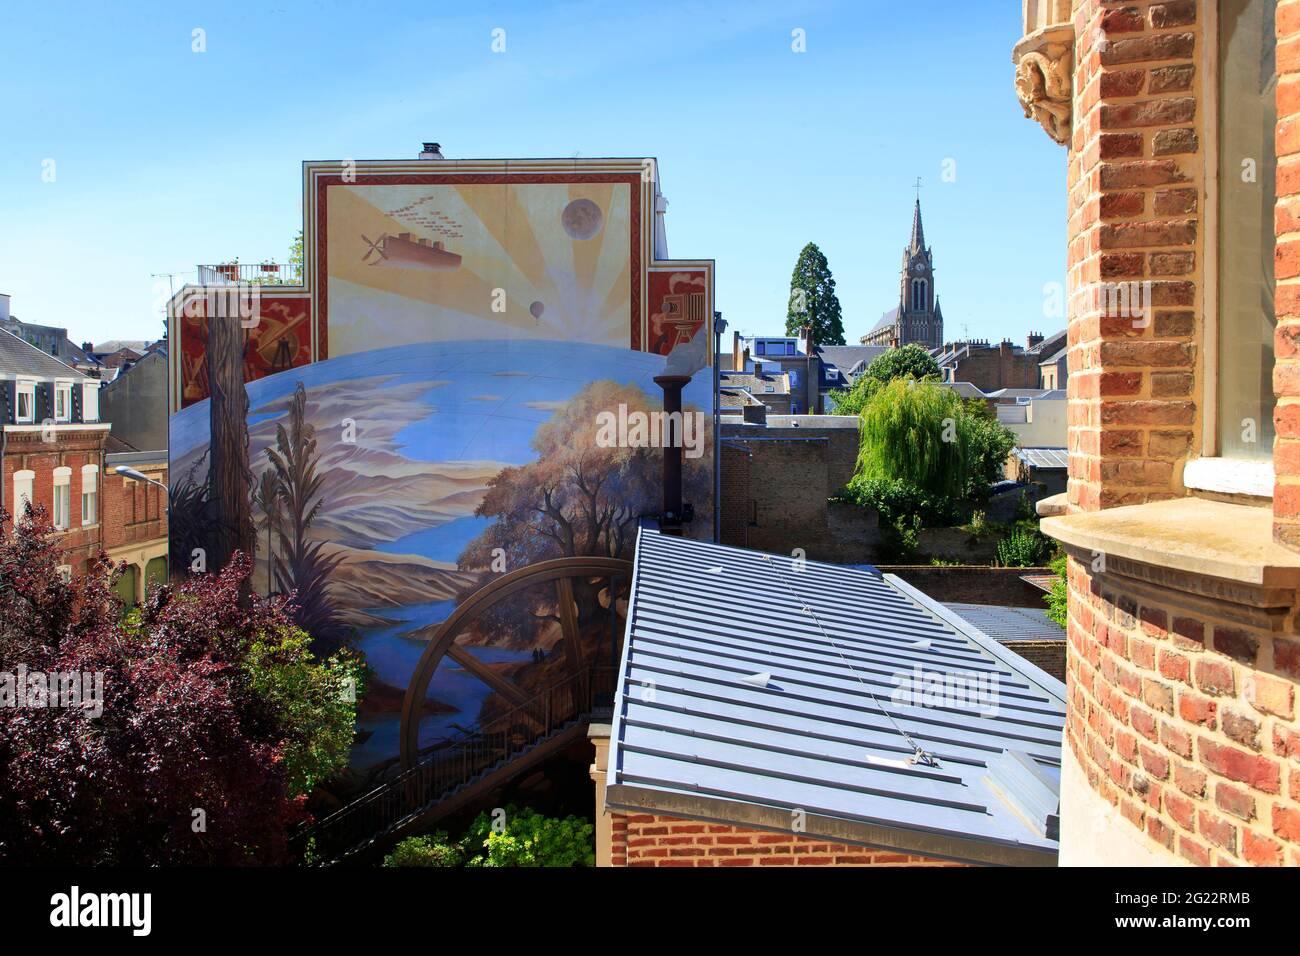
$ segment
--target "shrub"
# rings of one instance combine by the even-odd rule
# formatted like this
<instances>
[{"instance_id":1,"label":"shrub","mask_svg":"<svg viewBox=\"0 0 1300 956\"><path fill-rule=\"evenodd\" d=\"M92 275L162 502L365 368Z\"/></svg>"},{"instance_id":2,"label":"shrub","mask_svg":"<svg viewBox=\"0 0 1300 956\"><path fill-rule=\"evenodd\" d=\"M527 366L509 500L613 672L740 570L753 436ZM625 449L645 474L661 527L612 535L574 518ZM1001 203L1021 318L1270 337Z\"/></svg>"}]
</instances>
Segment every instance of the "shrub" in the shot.
<instances>
[{"instance_id":1,"label":"shrub","mask_svg":"<svg viewBox=\"0 0 1300 956\"><path fill-rule=\"evenodd\" d=\"M852 479L847 487L837 496L837 500L845 501L874 509L879 513L882 525L896 526L902 522L910 526L917 517L923 526L945 526L959 519L960 505L949 498L926 493L914 485L897 479L883 478L864 478L859 476Z\"/></svg>"},{"instance_id":2,"label":"shrub","mask_svg":"<svg viewBox=\"0 0 1300 956\"><path fill-rule=\"evenodd\" d=\"M1033 529L1024 527L1016 527L1008 535L998 542L996 551L999 565L1006 567L1022 567L1039 565L1051 552L1053 543L1039 532Z\"/></svg>"},{"instance_id":3,"label":"shrub","mask_svg":"<svg viewBox=\"0 0 1300 956\"><path fill-rule=\"evenodd\" d=\"M519 808L512 805L506 807L499 826L494 827L495 818L486 813L479 814L461 842L467 854L466 865L472 867L557 867L594 866L594 826L584 819L574 816L559 818L546 817L529 808Z\"/></svg>"},{"instance_id":4,"label":"shrub","mask_svg":"<svg viewBox=\"0 0 1300 956\"><path fill-rule=\"evenodd\" d=\"M438 831L428 835L409 837L399 842L385 858L382 865L386 867L457 867L463 864L464 856L463 849L457 844L450 843L446 831Z\"/></svg>"},{"instance_id":5,"label":"shrub","mask_svg":"<svg viewBox=\"0 0 1300 956\"><path fill-rule=\"evenodd\" d=\"M56 570L63 557L40 508L0 538L0 672L95 674L101 708L0 706L0 862L13 865L222 865L287 862L287 830L303 818L302 803L311 787L344 763L356 712L345 690L353 677L352 665L337 658L317 659L307 650L308 636L295 627L282 602L242 597L251 562L238 553L219 575L196 575L177 587L154 587L145 603L124 618L112 584L117 572L103 555L74 580L64 582Z\"/></svg>"},{"instance_id":6,"label":"shrub","mask_svg":"<svg viewBox=\"0 0 1300 956\"><path fill-rule=\"evenodd\" d=\"M1066 559L1065 555L1060 555L1051 562L1051 568L1056 576L1052 584L1051 590L1043 597L1048 606L1046 613L1048 618L1064 629L1067 625L1068 601L1068 589Z\"/></svg>"}]
</instances>

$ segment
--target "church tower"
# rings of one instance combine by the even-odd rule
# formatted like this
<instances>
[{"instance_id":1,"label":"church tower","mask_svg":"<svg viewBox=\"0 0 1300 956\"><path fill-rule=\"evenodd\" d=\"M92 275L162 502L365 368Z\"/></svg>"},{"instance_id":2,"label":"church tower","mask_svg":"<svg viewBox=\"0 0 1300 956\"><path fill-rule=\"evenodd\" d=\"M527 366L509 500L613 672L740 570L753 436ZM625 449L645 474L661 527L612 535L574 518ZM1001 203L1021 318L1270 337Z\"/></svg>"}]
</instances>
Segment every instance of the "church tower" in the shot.
<instances>
[{"instance_id":1,"label":"church tower","mask_svg":"<svg viewBox=\"0 0 1300 956\"><path fill-rule=\"evenodd\" d=\"M862 344L894 347L914 343L928 349L938 348L943 345L943 318L935 290L932 251L926 246L918 195L915 205L910 241L903 251L898 306L883 315L874 328L861 339Z\"/></svg>"},{"instance_id":2,"label":"church tower","mask_svg":"<svg viewBox=\"0 0 1300 956\"><path fill-rule=\"evenodd\" d=\"M919 196L916 201L910 240L903 253L900 283L900 304L898 314L898 345L915 343L927 348L939 348L943 343L942 316L935 291L932 252L925 243Z\"/></svg>"}]
</instances>

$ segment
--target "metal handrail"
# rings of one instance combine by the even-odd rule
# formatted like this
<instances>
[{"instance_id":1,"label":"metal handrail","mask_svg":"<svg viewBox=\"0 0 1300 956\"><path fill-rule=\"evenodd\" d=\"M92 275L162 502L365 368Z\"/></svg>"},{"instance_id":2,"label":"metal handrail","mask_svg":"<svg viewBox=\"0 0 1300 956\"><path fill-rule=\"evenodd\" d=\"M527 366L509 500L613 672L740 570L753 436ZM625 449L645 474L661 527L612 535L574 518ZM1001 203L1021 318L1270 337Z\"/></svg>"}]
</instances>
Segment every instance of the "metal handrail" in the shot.
<instances>
[{"instance_id":1,"label":"metal handrail","mask_svg":"<svg viewBox=\"0 0 1300 956\"><path fill-rule=\"evenodd\" d=\"M305 826L292 838L295 845L324 861L334 860L419 816L462 787L493 770L498 769L542 741L613 700L613 666L590 667L570 675L543 690L525 702L479 722L425 751L416 765L326 817Z\"/></svg>"}]
</instances>

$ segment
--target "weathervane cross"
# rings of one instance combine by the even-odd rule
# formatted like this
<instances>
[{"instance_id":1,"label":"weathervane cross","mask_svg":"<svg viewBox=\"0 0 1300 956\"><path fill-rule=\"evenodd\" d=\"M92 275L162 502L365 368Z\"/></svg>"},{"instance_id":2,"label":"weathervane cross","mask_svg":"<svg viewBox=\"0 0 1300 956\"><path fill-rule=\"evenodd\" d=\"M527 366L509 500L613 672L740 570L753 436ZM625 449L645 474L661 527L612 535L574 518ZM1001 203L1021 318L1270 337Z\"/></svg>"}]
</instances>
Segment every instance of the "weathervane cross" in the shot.
<instances>
[{"instance_id":1,"label":"weathervane cross","mask_svg":"<svg viewBox=\"0 0 1300 956\"><path fill-rule=\"evenodd\" d=\"M922 186L922 182L920 177L918 176L914 187L917 193L917 200L919 203L919 191Z\"/></svg>"}]
</instances>

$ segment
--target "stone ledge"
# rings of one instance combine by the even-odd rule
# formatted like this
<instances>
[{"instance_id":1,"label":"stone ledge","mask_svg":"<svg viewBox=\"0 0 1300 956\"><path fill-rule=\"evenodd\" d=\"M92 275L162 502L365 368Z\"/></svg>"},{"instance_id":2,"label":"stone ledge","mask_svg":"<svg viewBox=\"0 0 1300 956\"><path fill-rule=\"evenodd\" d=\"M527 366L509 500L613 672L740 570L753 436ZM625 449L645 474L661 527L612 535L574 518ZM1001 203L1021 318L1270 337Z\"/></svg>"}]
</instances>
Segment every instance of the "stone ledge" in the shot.
<instances>
[{"instance_id":1,"label":"stone ledge","mask_svg":"<svg viewBox=\"0 0 1300 956\"><path fill-rule=\"evenodd\" d=\"M1191 497L1170 500L1046 518L1040 522L1041 530L1070 548L1185 573L1235 582L1253 587L1293 590L1300 585L1300 556L1272 541L1272 509L1232 504Z\"/></svg>"}]
</instances>

